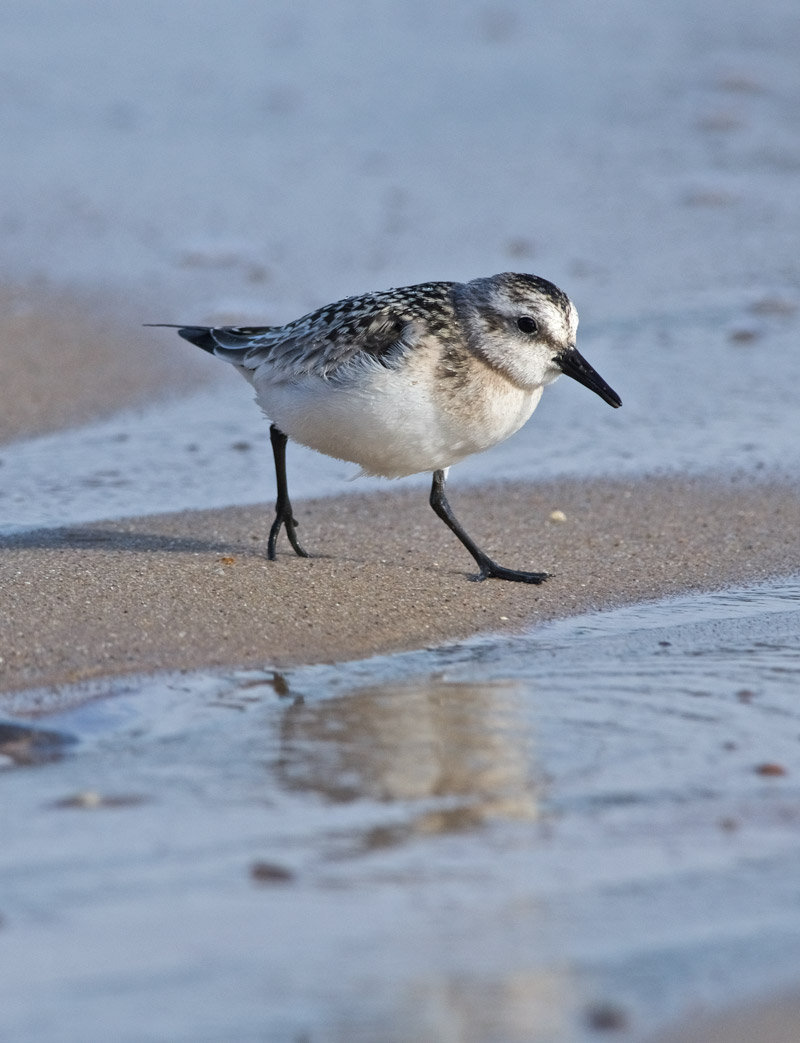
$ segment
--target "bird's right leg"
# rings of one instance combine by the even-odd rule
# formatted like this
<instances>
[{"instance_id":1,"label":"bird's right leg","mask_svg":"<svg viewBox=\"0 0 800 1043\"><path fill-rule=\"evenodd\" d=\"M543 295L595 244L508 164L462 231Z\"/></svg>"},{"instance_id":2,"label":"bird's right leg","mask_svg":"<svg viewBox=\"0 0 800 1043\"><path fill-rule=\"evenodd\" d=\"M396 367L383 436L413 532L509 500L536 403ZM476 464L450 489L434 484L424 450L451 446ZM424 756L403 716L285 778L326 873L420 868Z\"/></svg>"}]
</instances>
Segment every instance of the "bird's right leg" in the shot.
<instances>
[{"instance_id":1,"label":"bird's right leg","mask_svg":"<svg viewBox=\"0 0 800 1043\"><path fill-rule=\"evenodd\" d=\"M296 532L297 523L294 517L289 497L286 470L286 445L289 438L273 423L270 427L270 435L275 467L277 489L276 516L270 530L268 545L268 560L276 560L276 543L281 527L285 527L288 538L296 554L302 557L310 557L297 539Z\"/></svg>"},{"instance_id":2,"label":"bird's right leg","mask_svg":"<svg viewBox=\"0 0 800 1043\"><path fill-rule=\"evenodd\" d=\"M453 532L473 557L479 568L478 581L491 578L538 585L548 578L548 574L543 572L527 572L511 569L498 565L471 539L455 517L445 495L446 471L438 470L433 473L433 478L429 503L435 512Z\"/></svg>"}]
</instances>

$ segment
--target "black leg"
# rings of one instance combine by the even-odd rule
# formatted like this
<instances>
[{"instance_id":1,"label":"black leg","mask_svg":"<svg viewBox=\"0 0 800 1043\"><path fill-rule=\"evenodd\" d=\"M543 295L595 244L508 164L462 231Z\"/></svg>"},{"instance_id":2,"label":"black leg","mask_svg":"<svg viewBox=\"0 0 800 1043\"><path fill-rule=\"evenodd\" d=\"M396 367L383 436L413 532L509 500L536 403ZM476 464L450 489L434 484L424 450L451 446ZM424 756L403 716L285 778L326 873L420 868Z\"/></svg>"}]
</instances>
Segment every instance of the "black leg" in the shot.
<instances>
[{"instance_id":1,"label":"black leg","mask_svg":"<svg viewBox=\"0 0 800 1043\"><path fill-rule=\"evenodd\" d=\"M268 560L276 560L276 542L282 526L284 526L291 545L298 556L310 557L297 540L296 531L297 523L293 516L291 504L289 499L285 460L287 437L275 424L271 424L270 434L275 466L277 490L276 515L270 531L268 543Z\"/></svg>"},{"instance_id":2,"label":"black leg","mask_svg":"<svg viewBox=\"0 0 800 1043\"><path fill-rule=\"evenodd\" d=\"M495 578L532 584L540 584L548 577L548 573L532 573L508 569L498 565L479 548L463 529L453 514L445 495L445 471L438 470L433 473L433 479L430 497L430 505L436 513L459 539L473 557L480 568L478 579Z\"/></svg>"}]
</instances>

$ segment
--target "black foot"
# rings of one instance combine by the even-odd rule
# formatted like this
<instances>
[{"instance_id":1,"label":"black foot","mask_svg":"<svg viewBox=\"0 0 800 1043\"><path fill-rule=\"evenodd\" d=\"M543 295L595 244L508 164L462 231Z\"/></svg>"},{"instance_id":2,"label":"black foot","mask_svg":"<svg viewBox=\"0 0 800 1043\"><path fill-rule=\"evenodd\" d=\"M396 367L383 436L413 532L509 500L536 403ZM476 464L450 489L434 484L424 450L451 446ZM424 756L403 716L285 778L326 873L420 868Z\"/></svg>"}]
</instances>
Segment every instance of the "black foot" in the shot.
<instances>
[{"instance_id":1,"label":"black foot","mask_svg":"<svg viewBox=\"0 0 800 1043\"><path fill-rule=\"evenodd\" d=\"M482 550L478 547L461 526L453 514L444 492L445 482L445 473L442 469L434 472L429 503L432 508L458 538L474 558L479 568L479 573L474 581L481 581L491 578L537 585L545 581L549 574L542 572L526 572L506 568L497 564Z\"/></svg>"},{"instance_id":2,"label":"black foot","mask_svg":"<svg viewBox=\"0 0 800 1043\"><path fill-rule=\"evenodd\" d=\"M292 547L298 556L307 558L309 555L299 542L296 533L297 523L292 514L291 505L287 503L284 508L281 504L276 505L276 517L271 527L268 542L268 560L276 560L276 545L278 536L282 527L284 527Z\"/></svg>"},{"instance_id":3,"label":"black foot","mask_svg":"<svg viewBox=\"0 0 800 1043\"><path fill-rule=\"evenodd\" d=\"M527 572L505 568L490 561L482 563L480 574L475 579L479 582L491 578L537 585L542 583L551 575L544 572Z\"/></svg>"},{"instance_id":4,"label":"black foot","mask_svg":"<svg viewBox=\"0 0 800 1043\"><path fill-rule=\"evenodd\" d=\"M285 456L287 436L273 423L270 428L270 433L275 465L277 489L276 516L270 530L268 545L268 560L276 560L276 544L281 528L284 527L292 547L298 556L307 558L309 555L300 544L296 535L297 522L294 518L288 492L286 473Z\"/></svg>"}]
</instances>

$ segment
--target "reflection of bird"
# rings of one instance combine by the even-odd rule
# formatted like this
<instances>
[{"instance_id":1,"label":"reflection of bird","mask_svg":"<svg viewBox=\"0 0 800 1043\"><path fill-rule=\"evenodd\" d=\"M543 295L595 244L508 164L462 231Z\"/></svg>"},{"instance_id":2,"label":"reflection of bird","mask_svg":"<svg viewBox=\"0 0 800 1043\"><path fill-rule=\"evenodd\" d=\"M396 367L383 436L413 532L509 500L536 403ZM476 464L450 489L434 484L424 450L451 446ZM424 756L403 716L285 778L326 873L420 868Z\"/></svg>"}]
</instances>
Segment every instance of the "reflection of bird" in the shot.
<instances>
[{"instance_id":1,"label":"reflection of bird","mask_svg":"<svg viewBox=\"0 0 800 1043\"><path fill-rule=\"evenodd\" d=\"M570 299L552 283L532 275L507 273L465 283L436 282L347 298L281 327L181 327L179 335L214 355L233 363L255 388L257 401L270 421L278 491L275 518L269 537L268 557L274 559L277 536L283 526L297 555L308 556L298 541L286 480L285 451L287 437L329 456L360 464L363 473L392 477L433 471L430 505L467 548L479 566L479 576L539 584L547 574L517 571L497 565L475 544L454 517L444 492L447 468L469 455L489 448L514 434L530 417L546 385L565 372L617 408L622 401L574 348L578 315Z\"/></svg>"},{"instance_id":2,"label":"reflection of bird","mask_svg":"<svg viewBox=\"0 0 800 1043\"><path fill-rule=\"evenodd\" d=\"M297 701L287 707L280 720L280 753L273 765L276 781L289 792L310 792L336 804L362 800L395 806L387 816L367 815L360 827L351 819L351 834L368 848L406 841L411 834L452 832L472 829L490 819L536 820L542 786L525 709L526 691L512 682L473 683L425 679L407 684L384 683L358 688L332 698Z\"/></svg>"}]
</instances>

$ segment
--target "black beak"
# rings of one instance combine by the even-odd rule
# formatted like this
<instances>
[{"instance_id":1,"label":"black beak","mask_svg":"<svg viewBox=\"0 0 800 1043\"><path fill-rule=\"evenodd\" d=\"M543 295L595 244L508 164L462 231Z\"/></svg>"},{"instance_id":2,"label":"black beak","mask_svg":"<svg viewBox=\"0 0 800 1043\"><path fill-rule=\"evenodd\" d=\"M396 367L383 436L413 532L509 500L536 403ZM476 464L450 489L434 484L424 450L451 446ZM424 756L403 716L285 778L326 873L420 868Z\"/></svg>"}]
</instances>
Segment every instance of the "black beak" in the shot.
<instances>
[{"instance_id":1,"label":"black beak","mask_svg":"<svg viewBox=\"0 0 800 1043\"><path fill-rule=\"evenodd\" d=\"M556 357L556 361L563 373L577 381L597 394L612 407L617 408L622 404L620 397L600 376L575 348L571 348Z\"/></svg>"}]
</instances>

